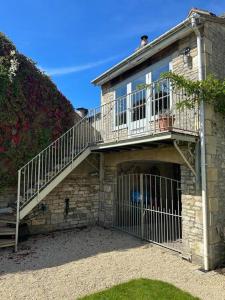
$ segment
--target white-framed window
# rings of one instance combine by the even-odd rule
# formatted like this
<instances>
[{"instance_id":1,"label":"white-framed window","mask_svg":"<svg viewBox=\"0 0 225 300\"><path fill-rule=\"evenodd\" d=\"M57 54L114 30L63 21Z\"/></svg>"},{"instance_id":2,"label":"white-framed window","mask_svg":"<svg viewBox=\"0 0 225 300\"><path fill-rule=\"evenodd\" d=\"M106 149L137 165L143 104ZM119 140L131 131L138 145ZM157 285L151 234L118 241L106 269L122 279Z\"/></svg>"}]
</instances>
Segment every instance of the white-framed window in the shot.
<instances>
[{"instance_id":1,"label":"white-framed window","mask_svg":"<svg viewBox=\"0 0 225 300\"><path fill-rule=\"evenodd\" d=\"M151 119L164 113L170 109L171 103L170 87L167 79L161 79L160 81L160 75L165 72L168 72L170 69L170 65L169 61L165 61L164 63L154 66L156 67L151 70L152 93L151 116Z\"/></svg>"},{"instance_id":2,"label":"white-framed window","mask_svg":"<svg viewBox=\"0 0 225 300\"><path fill-rule=\"evenodd\" d=\"M145 74L138 77L131 81L131 97L130 102L131 102L130 106L131 112L131 122L139 121L140 120L146 118L146 89L142 89L141 86L146 84L146 74Z\"/></svg>"},{"instance_id":3,"label":"white-framed window","mask_svg":"<svg viewBox=\"0 0 225 300\"><path fill-rule=\"evenodd\" d=\"M167 80L160 80L160 75L165 72L171 70L171 57L168 57L150 66L120 83L114 87L115 106L114 113L114 128L117 129L128 127L130 129L137 129L138 125L144 127L148 120L152 120L156 117L157 118L161 114L170 109L171 105L171 101L170 88ZM141 86L150 84L149 88L141 88Z\"/></svg>"},{"instance_id":4,"label":"white-framed window","mask_svg":"<svg viewBox=\"0 0 225 300\"><path fill-rule=\"evenodd\" d=\"M115 90L115 127L118 128L125 127L127 123L127 85L120 85L122 86L118 86Z\"/></svg>"}]
</instances>

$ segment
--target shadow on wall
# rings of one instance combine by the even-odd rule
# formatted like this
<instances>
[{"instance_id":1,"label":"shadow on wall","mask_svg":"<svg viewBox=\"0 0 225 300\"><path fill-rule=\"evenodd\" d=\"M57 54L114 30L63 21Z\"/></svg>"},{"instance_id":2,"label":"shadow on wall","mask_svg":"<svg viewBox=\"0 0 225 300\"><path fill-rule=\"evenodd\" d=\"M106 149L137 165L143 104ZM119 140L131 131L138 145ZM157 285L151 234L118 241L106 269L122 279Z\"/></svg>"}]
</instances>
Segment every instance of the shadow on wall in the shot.
<instances>
[{"instance_id":1,"label":"shadow on wall","mask_svg":"<svg viewBox=\"0 0 225 300\"><path fill-rule=\"evenodd\" d=\"M73 262L103 253L114 251L125 251L131 248L139 247L144 244L149 244L124 233L99 227L92 227L94 228L80 230L76 229L63 232L58 232L45 235L33 236L27 241L19 244L19 249L17 253L12 253L11 249L0 250L0 277L7 274L56 267L68 263Z\"/></svg>"}]
</instances>

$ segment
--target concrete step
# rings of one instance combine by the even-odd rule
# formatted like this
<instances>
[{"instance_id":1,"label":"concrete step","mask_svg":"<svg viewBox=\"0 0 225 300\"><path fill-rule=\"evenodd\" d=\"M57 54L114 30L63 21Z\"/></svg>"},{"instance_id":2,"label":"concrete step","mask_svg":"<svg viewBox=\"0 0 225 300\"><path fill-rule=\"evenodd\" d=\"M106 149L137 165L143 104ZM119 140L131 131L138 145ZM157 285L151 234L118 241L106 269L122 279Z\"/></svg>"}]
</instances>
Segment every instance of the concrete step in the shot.
<instances>
[{"instance_id":1,"label":"concrete step","mask_svg":"<svg viewBox=\"0 0 225 300\"><path fill-rule=\"evenodd\" d=\"M7 226L3 227L0 227L0 236L15 235L16 233L16 228L10 227L6 227Z\"/></svg>"},{"instance_id":2,"label":"concrete step","mask_svg":"<svg viewBox=\"0 0 225 300\"><path fill-rule=\"evenodd\" d=\"M10 247L15 246L15 239L0 239L0 248Z\"/></svg>"}]
</instances>

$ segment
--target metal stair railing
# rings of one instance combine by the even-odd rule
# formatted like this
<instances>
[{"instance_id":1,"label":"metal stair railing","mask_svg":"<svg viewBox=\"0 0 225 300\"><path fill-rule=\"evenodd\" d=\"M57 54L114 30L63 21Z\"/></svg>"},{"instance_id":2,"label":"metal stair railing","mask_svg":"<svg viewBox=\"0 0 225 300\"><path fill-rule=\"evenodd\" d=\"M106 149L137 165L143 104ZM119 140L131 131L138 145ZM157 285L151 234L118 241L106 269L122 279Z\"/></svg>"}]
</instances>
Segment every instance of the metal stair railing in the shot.
<instances>
[{"instance_id":1,"label":"metal stair railing","mask_svg":"<svg viewBox=\"0 0 225 300\"><path fill-rule=\"evenodd\" d=\"M15 246L15 250L17 250L18 236L20 217L20 211L34 198L39 195L42 190L47 187L50 182L55 178L68 166L86 149L91 145L95 144L99 138L99 135L92 126L91 118L87 115L61 136L50 144L50 145L33 158L21 168L18 171L17 209L16 236Z\"/></svg>"},{"instance_id":2,"label":"metal stair railing","mask_svg":"<svg viewBox=\"0 0 225 300\"><path fill-rule=\"evenodd\" d=\"M18 195L17 202L20 210L36 196L60 173L70 164L90 145L96 143L94 129L90 123L88 117L85 117L76 124L42 151L26 164L18 171Z\"/></svg>"}]
</instances>

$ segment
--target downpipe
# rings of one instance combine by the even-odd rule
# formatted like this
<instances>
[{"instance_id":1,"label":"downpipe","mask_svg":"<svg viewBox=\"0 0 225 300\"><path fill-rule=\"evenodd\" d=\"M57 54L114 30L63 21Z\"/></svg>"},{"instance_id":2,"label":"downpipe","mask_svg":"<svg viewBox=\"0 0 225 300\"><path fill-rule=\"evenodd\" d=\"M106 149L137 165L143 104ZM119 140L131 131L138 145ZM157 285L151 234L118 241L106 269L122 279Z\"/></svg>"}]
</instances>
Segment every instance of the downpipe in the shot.
<instances>
[{"instance_id":1,"label":"downpipe","mask_svg":"<svg viewBox=\"0 0 225 300\"><path fill-rule=\"evenodd\" d=\"M202 99L200 105L200 138L201 160L201 177L202 195L202 199L203 221L203 240L204 270L207 271L209 270L209 257L208 234L208 213L207 192L206 167L205 132L205 109L204 104ZM202 37L200 32L198 28L197 21L199 18L199 14L193 14L190 19L191 19L191 24L192 28L196 35L197 39L197 43L198 73L198 77L201 82L204 79L203 74L202 51Z\"/></svg>"}]
</instances>

